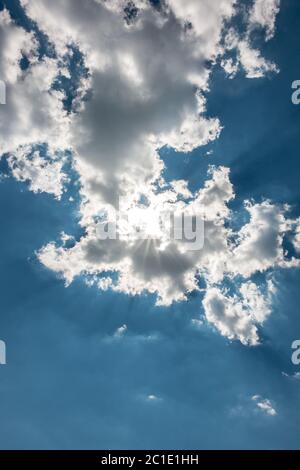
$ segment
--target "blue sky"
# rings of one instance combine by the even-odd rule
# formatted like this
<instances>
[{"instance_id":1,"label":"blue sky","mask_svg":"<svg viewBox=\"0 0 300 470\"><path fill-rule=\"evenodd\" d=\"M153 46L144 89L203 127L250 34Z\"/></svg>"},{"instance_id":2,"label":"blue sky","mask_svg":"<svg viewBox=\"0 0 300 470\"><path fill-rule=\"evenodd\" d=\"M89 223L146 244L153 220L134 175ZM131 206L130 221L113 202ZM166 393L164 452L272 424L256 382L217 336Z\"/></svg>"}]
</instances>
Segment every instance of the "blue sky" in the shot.
<instances>
[{"instance_id":1,"label":"blue sky","mask_svg":"<svg viewBox=\"0 0 300 470\"><path fill-rule=\"evenodd\" d=\"M222 336L204 317L202 291L191 292L186 301L156 306L156 294L129 295L86 285L84 276L79 276L66 288L60 276L43 266L36 254L45 245L58 239L62 231L80 238L82 230L79 226L79 201L77 175L67 167L72 180L59 201L45 192L36 193L28 190L28 184L9 176L0 182L0 258L1 299L0 336L7 344L7 365L0 367L0 448L5 449L118 449L138 448L177 449L282 449L299 448L300 417L299 396L300 382L293 377L300 369L291 363L291 343L300 337L299 292L300 268L283 269L276 268L273 273L277 290L272 302L272 312L258 329L261 343L253 347ZM191 191L198 191L205 182L209 165L230 167L236 198L228 204L237 215L231 223L240 225L246 216L243 201L252 198L257 202L270 198L276 204L292 204L292 217L299 218L299 107L291 104L291 82L299 78L300 56L298 34L300 27L300 6L296 0L282 0L274 38L266 43L257 35L263 56L276 63L281 72L254 79L247 79L243 70L229 80L219 65L215 64L207 94L207 116L217 116L224 127L219 138L186 154L165 148L159 152L165 164L164 177L167 182L176 179L187 180ZM260 401L269 400L276 411L274 416L262 411L252 398L258 394ZM27 23L14 2L0 2L6 5L22 27ZM263 286L270 271L251 276ZM85 73L83 65L79 64L72 79ZM41 35L40 54L48 52ZM116 330L126 324L125 334L117 336ZM9 174L3 160L3 173ZM192 319L203 320L198 326ZM67 83L67 94L71 92Z\"/></svg>"}]
</instances>

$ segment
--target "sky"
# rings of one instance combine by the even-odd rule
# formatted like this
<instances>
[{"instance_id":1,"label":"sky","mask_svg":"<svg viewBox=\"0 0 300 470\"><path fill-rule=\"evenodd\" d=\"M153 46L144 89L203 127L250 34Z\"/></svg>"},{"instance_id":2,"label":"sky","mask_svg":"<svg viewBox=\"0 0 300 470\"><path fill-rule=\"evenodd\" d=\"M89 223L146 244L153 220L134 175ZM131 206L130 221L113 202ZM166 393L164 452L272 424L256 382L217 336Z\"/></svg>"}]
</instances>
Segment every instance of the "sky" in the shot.
<instances>
[{"instance_id":1,"label":"sky","mask_svg":"<svg viewBox=\"0 0 300 470\"><path fill-rule=\"evenodd\" d=\"M299 79L300 55L300 6L298 0L169 0L163 1L83 0L0 0L0 79L6 84L6 104L0 105L0 286L0 339L6 343L6 365L0 365L0 449L298 449L300 428L300 366L293 364L291 344L300 337L300 258L299 119L300 107L292 104L292 81ZM162 210L189 210L204 217L204 247L196 252L179 240L165 240L160 231L154 240L102 240L97 237L96 223L109 221L120 198L126 198L126 211L144 210L147 218Z\"/></svg>"}]
</instances>

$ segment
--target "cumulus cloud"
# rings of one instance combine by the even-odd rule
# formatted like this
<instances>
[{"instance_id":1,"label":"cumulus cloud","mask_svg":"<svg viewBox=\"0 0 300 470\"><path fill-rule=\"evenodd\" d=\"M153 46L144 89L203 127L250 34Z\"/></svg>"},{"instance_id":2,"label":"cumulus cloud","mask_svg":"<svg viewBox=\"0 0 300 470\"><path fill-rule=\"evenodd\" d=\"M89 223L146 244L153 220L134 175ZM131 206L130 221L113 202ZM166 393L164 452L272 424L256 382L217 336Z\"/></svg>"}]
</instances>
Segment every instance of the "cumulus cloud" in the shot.
<instances>
[{"instance_id":1,"label":"cumulus cloud","mask_svg":"<svg viewBox=\"0 0 300 470\"><path fill-rule=\"evenodd\" d=\"M231 339L239 339L244 344L256 345L258 341L257 329L247 311L243 310L243 304L233 297L227 297L216 286L211 288L207 289L203 303L207 320L215 326L223 336L225 336Z\"/></svg>"},{"instance_id":2,"label":"cumulus cloud","mask_svg":"<svg viewBox=\"0 0 300 470\"><path fill-rule=\"evenodd\" d=\"M7 161L12 174L16 180L28 183L30 190L36 193L41 192L45 192L53 195L58 199L60 199L64 190L65 185L68 180L67 174L63 171L64 161L63 159L56 155L51 155L46 158L41 155L41 151L36 150L32 152L26 146L20 148L8 157Z\"/></svg>"},{"instance_id":3,"label":"cumulus cloud","mask_svg":"<svg viewBox=\"0 0 300 470\"><path fill-rule=\"evenodd\" d=\"M17 83L18 79L21 76L20 61L24 55L31 62L36 62L36 57L37 43L32 33L27 32L22 28L15 25L10 16L9 11L5 9L0 12L0 39L1 43L0 60L0 78L6 82L4 83Z\"/></svg>"},{"instance_id":4,"label":"cumulus cloud","mask_svg":"<svg viewBox=\"0 0 300 470\"><path fill-rule=\"evenodd\" d=\"M270 39L274 36L275 30L275 24L277 15L280 9L280 0L255 0L250 13L249 21L249 25L251 29L256 27L260 27L264 29L266 36L266 40Z\"/></svg>"},{"instance_id":5,"label":"cumulus cloud","mask_svg":"<svg viewBox=\"0 0 300 470\"><path fill-rule=\"evenodd\" d=\"M259 341L256 323L262 324L271 311L271 301L270 294L271 290L266 294L262 293L258 286L252 282L249 281L242 284L237 295L231 295L214 286L207 289L204 298L203 303L206 315L206 319L216 327L222 335L231 339L239 339L242 344L257 345Z\"/></svg>"},{"instance_id":6,"label":"cumulus cloud","mask_svg":"<svg viewBox=\"0 0 300 470\"><path fill-rule=\"evenodd\" d=\"M226 0L222 9L217 8L215 2L203 2L197 17L198 24L202 20L201 13L205 12L210 20L211 27L202 31L197 27L197 34L191 36L185 29L181 11L173 10L171 2L166 11L158 12L147 2L138 2L138 22L132 21L129 26L124 20L124 8L128 2L114 2L113 7L109 2L93 1L76 2L68 0L58 1L40 0L36 2L24 2L28 13L51 38L59 50L63 50L71 42L77 43L84 54L91 74L81 85L91 91L93 97L81 104L80 112L73 116L70 125L70 136L76 157L77 168L82 178L82 196L94 205L105 203L115 205L119 193L139 189L159 176L162 166L156 150L158 146L169 145L180 151L189 151L216 138L220 131L220 124L217 119L205 117L205 101L201 91L207 88L209 70L206 64L218 54L218 43L224 18L232 14L232 10L224 7L234 2ZM199 91L195 93L195 87L200 85ZM50 14L44 15L45 8ZM57 17L61 18L60 22L55 21Z\"/></svg>"},{"instance_id":7,"label":"cumulus cloud","mask_svg":"<svg viewBox=\"0 0 300 470\"><path fill-rule=\"evenodd\" d=\"M0 74L6 85L7 91L6 105L0 108L0 126L1 132L0 153L12 152L21 146L46 142L54 148L65 148L65 139L68 121L66 114L63 110L62 100L63 94L50 88L58 72L59 66L56 60L47 58L38 61L36 40L32 33L25 32L23 28L16 26L12 21L7 10L0 13L0 28L3 45L0 60ZM29 67L24 70L20 65L20 61L24 55L29 61Z\"/></svg>"},{"instance_id":8,"label":"cumulus cloud","mask_svg":"<svg viewBox=\"0 0 300 470\"><path fill-rule=\"evenodd\" d=\"M227 203L233 196L233 190L230 182L228 169L220 167L211 171L211 177L200 191L188 202L182 201L180 197L182 190L179 186L179 194L174 187L160 193L148 192L149 205L146 210L147 218L153 207L153 213L166 211L181 212L192 210L196 214L205 217L204 250L191 251L189 245L184 240L166 239L159 234L158 238L151 236L147 239L98 239L96 229L96 224L90 224L88 233L70 249L57 246L51 243L43 248L38 255L43 264L49 268L63 275L67 283L72 282L73 278L85 272L95 273L103 271L118 271L118 281L111 287L117 291L129 294L139 294L146 290L158 294L158 302L167 305L175 301L186 299L187 294L197 288L196 275L199 271L206 272L209 280L216 281L221 280L224 275L226 256L228 256L228 230L225 226L226 217L229 213ZM127 210L136 213L137 202L132 202Z\"/></svg>"},{"instance_id":9,"label":"cumulus cloud","mask_svg":"<svg viewBox=\"0 0 300 470\"><path fill-rule=\"evenodd\" d=\"M243 40L238 42L238 58L242 67L245 69L247 78L259 78L264 76L268 72L278 72L278 69L276 65L262 57L260 51L257 49L252 48L247 40Z\"/></svg>"},{"instance_id":10,"label":"cumulus cloud","mask_svg":"<svg viewBox=\"0 0 300 470\"><path fill-rule=\"evenodd\" d=\"M28 33L22 28L14 24L7 10L3 10L0 14L0 34L2 46L0 56L0 76L4 81L6 89L6 104L0 107L0 158L5 154L9 154L8 163L13 175L17 180L29 182L29 188L35 192L48 192L59 199L63 191L63 187L67 180L66 176L62 170L64 162L54 153L57 151L62 152L67 146L67 138L68 118L62 104L63 93L52 89L52 84L58 73L59 67L58 63L53 59L38 60L38 43L33 33ZM39 151L34 151L34 147L43 144L47 144L49 158L44 158ZM28 66L25 70L20 64L23 57L27 58Z\"/></svg>"},{"instance_id":11,"label":"cumulus cloud","mask_svg":"<svg viewBox=\"0 0 300 470\"><path fill-rule=\"evenodd\" d=\"M264 271L275 265L284 265L286 261L283 246L283 237L288 229L288 221L285 216L285 214L288 208L275 205L268 201L264 201L263 203L257 204L246 203L246 208L250 216L250 221L241 228L237 245L233 250L233 256L230 263L232 271L239 273L247 277L258 271Z\"/></svg>"},{"instance_id":12,"label":"cumulus cloud","mask_svg":"<svg viewBox=\"0 0 300 470\"><path fill-rule=\"evenodd\" d=\"M225 37L225 42L224 46L226 51L231 52L235 52L235 59L231 58L226 58L221 61L221 65L229 76L229 77L233 78L241 67L244 70L247 78L251 78L252 79L264 77L268 73L277 73L279 70L275 63L272 62L263 57L259 49L253 47L251 43L251 39L249 35L249 31L248 28L244 34L238 33L234 28L230 28Z\"/></svg>"},{"instance_id":13,"label":"cumulus cloud","mask_svg":"<svg viewBox=\"0 0 300 470\"><path fill-rule=\"evenodd\" d=\"M85 234L68 246L68 234L64 234L60 244L49 243L36 252L40 261L70 284L76 276L83 276L88 284L132 295L148 292L156 295L158 304L169 305L173 302L186 300L192 291L199 291L198 278L202 276L207 286L203 301L206 318L223 335L250 345L259 344L258 327L270 313L272 286L268 282L265 290L251 281L251 275L274 268L298 265L298 259L288 259L283 249L283 239L292 224L287 217L288 208L278 206L269 201L245 203L250 221L237 231L229 227L232 216L230 205L235 196L229 169L222 166L211 168L202 188L191 193L185 180L166 182L163 176L164 165L159 153L161 146L169 146L176 151L187 152L218 138L223 127L217 116L207 116L206 102L213 65L219 61L231 77L242 67L250 79L278 69L251 46L250 29L257 23L266 28L268 39L274 29L273 9L261 10L258 1L249 14L244 35L229 26L236 13L239 3L235 0L167 0L154 7L146 0L137 0L133 3L121 0L21 0L26 13L49 38L56 51L56 57L39 57L38 38L13 23L6 10L0 14L1 36L7 47L0 57L0 70L7 79L8 91L7 105L0 108L1 154L5 154L13 176L18 180L28 182L30 191L38 192L45 191L60 199L67 182L64 167L64 151L70 148L80 183L80 222ZM204 249L191 252L190 241L167 237L155 220L155 215L164 212L193 214L204 219ZM128 237L100 239L97 232L98 222L109 224L122 199L126 213L134 213L132 227L138 228L141 214L149 232L146 239ZM87 70L78 80L74 101L69 112L64 107L65 92L54 86L58 76L72 77L65 56L70 47L76 47ZM226 280L236 284L235 292L226 291L222 284ZM25 70L20 65L20 60L25 55L30 63ZM120 337L127 330L124 324L115 334ZM235 53L236 59L228 58L228 53Z\"/></svg>"},{"instance_id":14,"label":"cumulus cloud","mask_svg":"<svg viewBox=\"0 0 300 470\"><path fill-rule=\"evenodd\" d=\"M259 341L256 325L263 323L271 311L272 296L275 292L275 286L270 279L263 290L249 279L257 272L266 273L270 268L298 266L300 260L288 258L283 248L283 238L291 226L286 214L288 208L275 205L267 201L257 204L247 202L245 207L249 214L249 222L236 231L229 228L227 224L232 215L227 205L234 198L234 190L229 178L229 170L221 167L211 169L210 177L199 191L190 198L189 202L183 202L174 188L168 190L167 194L163 193L152 195L152 203L154 207L186 210L192 208L195 213L204 217L204 245L202 250L192 251L180 240L157 238L141 239L113 239L99 240L90 224L90 231L70 249L50 243L39 251L38 256L44 265L62 275L69 284L74 278L87 272L95 275L104 271L115 271L118 275L115 282L99 283L98 286L133 295L147 291L158 295L157 303L167 305L175 301L185 300L191 291L198 290L197 276L202 276L207 284L203 304L207 320L215 326L222 334L230 339L238 339L244 344L256 345ZM234 296L229 294L220 287L225 279L237 280L242 277L243 281Z\"/></svg>"}]
</instances>

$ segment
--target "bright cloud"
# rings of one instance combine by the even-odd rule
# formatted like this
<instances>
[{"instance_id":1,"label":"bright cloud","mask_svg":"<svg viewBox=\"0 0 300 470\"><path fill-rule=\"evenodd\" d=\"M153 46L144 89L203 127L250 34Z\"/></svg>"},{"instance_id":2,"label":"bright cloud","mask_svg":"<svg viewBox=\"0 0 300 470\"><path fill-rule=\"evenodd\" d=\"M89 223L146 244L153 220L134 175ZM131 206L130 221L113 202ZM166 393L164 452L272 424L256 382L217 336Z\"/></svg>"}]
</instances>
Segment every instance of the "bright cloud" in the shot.
<instances>
[{"instance_id":1,"label":"bright cloud","mask_svg":"<svg viewBox=\"0 0 300 470\"><path fill-rule=\"evenodd\" d=\"M289 258L283 248L283 240L293 224L287 217L288 208L275 205L270 201L245 203L250 221L237 231L230 228L232 217L230 205L235 196L228 167L212 167L202 188L192 194L185 179L166 183L163 177L164 165L158 151L163 146L169 146L176 151L187 152L218 138L223 127L217 116L207 116L204 92L208 93L213 64L220 62L228 75L232 76L242 68L248 78L256 78L277 70L276 65L264 58L259 50L252 47L250 33L254 23L265 27L268 40L273 35L278 4L272 1L266 10L257 0L245 21L246 33L239 33L230 25L238 10L239 2L235 0L168 0L155 8L146 0L135 1L135 7L122 0L107 2L103 0L21 0L28 15L49 38L56 51L56 58L38 57L38 38L14 24L6 10L0 14L1 37L8 46L0 58L0 70L8 82L8 104L0 109L1 154L6 154L12 174L17 180L28 182L30 191L47 192L59 199L68 180L64 168L64 150L71 150L80 185L80 222L85 234L70 246L65 243L68 234L64 234L61 245L50 242L36 252L40 261L63 278L68 286L76 276L85 276L88 283L96 285L102 290L110 289L130 295L139 295L146 291L157 295L157 304L169 305L173 302L186 300L192 291L199 290L197 278L202 277L206 284L203 305L207 321L229 340L239 339L243 344L255 345L259 343L258 328L270 313L273 288L270 280L264 288L250 280L253 274L280 267L298 266L298 260ZM158 226L153 231L155 214L166 211L194 213L205 220L204 249L191 252L187 242L162 236ZM109 223L121 197L126 203L126 211L144 215L152 231L148 239L98 239L97 222L104 216ZM65 93L53 86L59 76L71 77L65 52L75 46L80 52L88 72L79 79L76 96L68 113L64 106ZM225 290L223 284L226 280L236 285L235 293ZM20 66L20 60L25 54L30 64L24 71ZM115 334L121 336L127 331L124 324ZM43 146L48 151L35 150ZM231 52L236 58L227 58ZM105 277L104 272L115 273Z\"/></svg>"},{"instance_id":2,"label":"bright cloud","mask_svg":"<svg viewBox=\"0 0 300 470\"><path fill-rule=\"evenodd\" d=\"M19 148L16 152L9 156L7 160L12 174L17 180L29 183L29 189L34 192L45 192L53 195L58 199L60 199L63 192L65 184L68 180L67 175L63 172L64 159L56 155L51 155L46 158L41 156L41 152L36 150L32 152L27 146Z\"/></svg>"},{"instance_id":3,"label":"bright cloud","mask_svg":"<svg viewBox=\"0 0 300 470\"><path fill-rule=\"evenodd\" d=\"M238 294L231 296L224 292L219 288L211 287L206 290L203 302L207 320L217 328L223 336L233 339L239 339L243 344L256 345L259 341L256 324L262 324L267 317L271 312L271 288L266 294L262 293L256 284L248 281L242 284Z\"/></svg>"},{"instance_id":4,"label":"bright cloud","mask_svg":"<svg viewBox=\"0 0 300 470\"><path fill-rule=\"evenodd\" d=\"M268 416L275 416L277 415L277 411L276 410L269 399L264 399L260 396L258 395L254 395L252 398L252 400L256 403L256 407L262 412Z\"/></svg>"},{"instance_id":5,"label":"bright cloud","mask_svg":"<svg viewBox=\"0 0 300 470\"><path fill-rule=\"evenodd\" d=\"M266 40L271 39L274 35L275 31L275 27L276 17L279 12L280 8L280 0L255 0L255 1L251 10L249 19L250 27L253 28L259 26L265 29L266 35Z\"/></svg>"},{"instance_id":6,"label":"bright cloud","mask_svg":"<svg viewBox=\"0 0 300 470\"><path fill-rule=\"evenodd\" d=\"M260 50L252 47L248 28L244 34L238 33L234 28L230 28L225 37L225 43L224 47L227 52L235 54L235 58L227 58L222 60L221 64L226 72L231 78L235 76L239 69L241 68L246 72L246 77L251 79L264 77L268 73L279 71L275 63L269 61L261 55Z\"/></svg>"},{"instance_id":7,"label":"bright cloud","mask_svg":"<svg viewBox=\"0 0 300 470\"><path fill-rule=\"evenodd\" d=\"M117 329L115 333L114 334L115 337L120 337L124 336L127 331L127 325L123 324L125 325L123 325Z\"/></svg>"}]
</instances>

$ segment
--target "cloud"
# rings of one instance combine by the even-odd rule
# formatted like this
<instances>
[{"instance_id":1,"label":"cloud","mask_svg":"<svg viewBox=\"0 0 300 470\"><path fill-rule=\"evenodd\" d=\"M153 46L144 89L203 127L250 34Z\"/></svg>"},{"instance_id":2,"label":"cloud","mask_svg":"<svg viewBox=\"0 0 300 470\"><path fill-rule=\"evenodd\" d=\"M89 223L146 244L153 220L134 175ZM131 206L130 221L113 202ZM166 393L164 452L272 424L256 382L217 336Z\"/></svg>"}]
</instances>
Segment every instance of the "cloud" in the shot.
<instances>
[{"instance_id":1,"label":"cloud","mask_svg":"<svg viewBox=\"0 0 300 470\"><path fill-rule=\"evenodd\" d=\"M0 107L0 157L7 153L7 161L13 176L20 181L25 181L29 183L29 189L35 192L46 192L60 199L64 186L68 179L62 169L64 164L61 154L67 146L67 138L68 118L62 104L63 93L52 89L52 85L59 70L58 62L53 59L46 58L38 61L38 42L33 33L28 33L21 27L15 25L7 10L3 10L0 14L0 34L2 46L0 56L0 77L5 80L6 92L6 104ZM24 56L28 62L28 68L22 68L20 64ZM47 144L47 155L41 153L41 144ZM55 153L60 151L61 155ZM37 145L40 149L36 150Z\"/></svg>"},{"instance_id":2,"label":"cloud","mask_svg":"<svg viewBox=\"0 0 300 470\"><path fill-rule=\"evenodd\" d=\"M201 91L207 90L210 71L208 64L214 62L222 52L221 41L224 24L234 16L236 1L230 0L200 2L192 0L183 3L176 0L170 0L159 10L152 8L149 2L136 2L137 15L128 23L123 20L127 2L86 1L82 2L66 0L60 1L39 0L35 2L23 1L27 12L49 36L62 55L68 44L73 42L79 46L90 69L89 78L82 81L82 88L92 91L92 98L81 103L80 111L72 117L70 125L70 137L76 156L76 168L81 175L82 187L82 197L88 200L88 207L105 203L116 205L118 195L141 187L156 179L162 170L162 163L157 154L156 147L168 145L179 151L190 151L217 138L221 130L221 126L217 118L206 118L205 113L205 100ZM237 39L230 47L239 49L240 61L247 71L248 76L262 76L266 71L275 70L275 66L261 58L258 51L246 47L247 43ZM50 14L44 15L45 9ZM62 20L57 23L57 16ZM109 37L115 39L108 42ZM142 165L140 155L143 155Z\"/></svg>"},{"instance_id":3,"label":"cloud","mask_svg":"<svg viewBox=\"0 0 300 470\"><path fill-rule=\"evenodd\" d=\"M279 12L280 8L280 0L255 0L255 1L250 12L249 20L249 24L250 30L259 26L265 30L266 40L270 39L274 36L275 32L275 25L276 17Z\"/></svg>"},{"instance_id":4,"label":"cloud","mask_svg":"<svg viewBox=\"0 0 300 470\"><path fill-rule=\"evenodd\" d=\"M147 401L150 402L157 402L162 401L160 400L162 399L157 396L153 394L151 394L147 396Z\"/></svg>"},{"instance_id":5,"label":"cloud","mask_svg":"<svg viewBox=\"0 0 300 470\"><path fill-rule=\"evenodd\" d=\"M300 253L300 220L298 217L298 219L294 221L293 227L294 229L291 237L291 241L297 253Z\"/></svg>"},{"instance_id":6,"label":"cloud","mask_svg":"<svg viewBox=\"0 0 300 470\"><path fill-rule=\"evenodd\" d=\"M296 381L300 380L300 372L295 372L295 373L290 375L284 372L282 372L282 376L289 378Z\"/></svg>"},{"instance_id":7,"label":"cloud","mask_svg":"<svg viewBox=\"0 0 300 470\"><path fill-rule=\"evenodd\" d=\"M41 151L36 150L31 153L31 149L26 146L20 148L8 157L7 159L9 167L13 176L17 181L21 181L29 183L29 189L34 192L45 192L53 195L58 199L60 199L64 190L64 187L68 180L67 175L63 172L64 160L56 155L47 155L51 158L46 158L41 155Z\"/></svg>"},{"instance_id":8,"label":"cloud","mask_svg":"<svg viewBox=\"0 0 300 470\"><path fill-rule=\"evenodd\" d=\"M246 277L258 271L264 271L276 265L285 265L285 259L283 245L283 236L288 230L288 221L285 217L288 208L275 205L268 201L265 201L259 204L246 203L246 208L250 216L250 221L241 228L238 235L237 245L233 250L233 256L230 262L230 267L233 272L239 273Z\"/></svg>"},{"instance_id":9,"label":"cloud","mask_svg":"<svg viewBox=\"0 0 300 470\"><path fill-rule=\"evenodd\" d=\"M187 203L178 198L182 190L179 184L179 193L173 188L165 192L148 195L151 201L146 213L152 206L161 211L167 208L175 211L192 209L197 214L205 217L203 250L192 251L180 240L158 238L102 240L97 237L94 224L89 226L89 232L70 248L48 244L39 251L38 256L40 260L46 267L63 275L67 283L71 283L74 277L88 273L95 275L105 271L114 271L117 275L116 281L103 284L101 280L97 283L99 288L108 288L131 295L141 294L146 291L158 295L157 304L168 305L175 301L186 300L189 292L199 289L196 277L200 275L205 279L207 287L203 302L206 317L222 334L230 339L238 339L244 344L259 344L256 324L262 324L270 313L272 297L275 291L274 283L268 280L265 293L250 279L253 274L267 272L270 268L295 266L299 266L299 259L288 258L283 248L283 238L290 229L290 221L286 215L288 208L279 206L266 201L259 204L246 202L245 207L249 214L249 222L236 231L229 228L228 223L232 216L227 204L234 198L234 190L229 178L229 169L220 167L210 170L210 177L203 186ZM243 280L235 295L228 295L220 286L225 279L238 280ZM128 210L136 210L135 202Z\"/></svg>"},{"instance_id":10,"label":"cloud","mask_svg":"<svg viewBox=\"0 0 300 470\"><path fill-rule=\"evenodd\" d=\"M227 292L216 287L211 287L207 289L204 297L203 304L207 320L216 327L221 334L231 340L237 339L243 344L253 346L259 343L256 323L262 324L267 317L271 312L269 293L263 294L256 284L252 282L246 282L241 285L238 294L230 295Z\"/></svg>"},{"instance_id":11,"label":"cloud","mask_svg":"<svg viewBox=\"0 0 300 470\"><path fill-rule=\"evenodd\" d=\"M277 415L277 411L276 410L269 399L264 399L260 396L258 395L254 395L252 398L252 400L256 403L256 407L260 410L265 414L269 416L275 416Z\"/></svg>"},{"instance_id":12,"label":"cloud","mask_svg":"<svg viewBox=\"0 0 300 470\"><path fill-rule=\"evenodd\" d=\"M243 310L243 305L231 297L227 297L216 287L207 289L203 302L204 307L207 320L215 326L222 335L231 339L239 339L243 344L256 345L258 342L257 328L253 323L248 313Z\"/></svg>"},{"instance_id":13,"label":"cloud","mask_svg":"<svg viewBox=\"0 0 300 470\"><path fill-rule=\"evenodd\" d=\"M127 331L127 325L123 324L125 325L123 325L117 329L115 333L114 332L114 336L119 338L123 336L124 336Z\"/></svg>"},{"instance_id":14,"label":"cloud","mask_svg":"<svg viewBox=\"0 0 300 470\"><path fill-rule=\"evenodd\" d=\"M24 55L31 62L35 62L36 60L37 41L35 39L33 34L25 31L24 29L15 25L11 18L7 9L0 11L0 39L1 43L0 60L0 78L6 82L4 83L12 83L16 84L22 73L20 67L20 61Z\"/></svg>"},{"instance_id":15,"label":"cloud","mask_svg":"<svg viewBox=\"0 0 300 470\"><path fill-rule=\"evenodd\" d=\"M276 65L262 57L260 51L257 49L252 48L247 40L243 40L238 42L238 58L242 66L246 72L246 76L249 78L260 78L264 76L268 72L278 72L278 69Z\"/></svg>"},{"instance_id":16,"label":"cloud","mask_svg":"<svg viewBox=\"0 0 300 470\"><path fill-rule=\"evenodd\" d=\"M96 285L101 290L111 289L128 295L155 294L158 305L169 305L174 302L187 300L190 292L199 291L199 276L207 285L202 305L207 319L224 336L253 346L259 342L257 327L269 316L272 290L270 282L265 289L251 281L252 275L280 267L298 266L299 260L288 258L283 249L283 239L295 222L287 219L288 208L279 206L269 201L244 203L250 220L238 230L231 229L232 213L229 206L235 195L229 169L222 166L211 168L202 188L191 193L186 180L167 182L163 176L164 165L159 153L161 146L169 146L176 151L187 152L218 138L223 126L216 116L207 116L206 102L213 65L220 62L231 77L242 67L249 78L260 77L278 68L262 57L260 51L252 47L250 31L254 22L263 25L270 36L272 23L262 23L262 10L253 6L244 25L246 32L237 32L231 25L240 4L236 0L164 1L157 9L144 0L138 0L130 9L124 0L107 1L102 0L22 0L26 13L48 37L56 51L56 55L40 59L38 38L13 23L7 11L0 15L1 34L9 49L0 58L1 70L9 71L8 104L0 109L1 153L5 153L13 176L20 181L28 181L30 191L47 192L60 199L68 180L64 168L65 149L71 150L80 185L80 222L85 234L71 245L65 244L67 233L58 245L51 241L39 250L37 255L42 264L64 278L67 286L77 276L83 276L88 284ZM155 221L155 215L165 211L192 213L204 219L204 249L191 252L188 241L168 238ZM150 234L145 240L139 238L99 239L97 228L99 220L111 221L120 199L125 202L125 212L134 214L132 228L139 224L139 216L143 213ZM75 97L68 111L63 107L66 91L54 85L62 75L70 80L70 48L76 49L82 57L82 67L87 71L78 78L74 93ZM25 53L30 65L24 70L20 65L20 59ZM225 291L223 282L235 283L235 292ZM271 19L272 8L265 14Z\"/></svg>"},{"instance_id":17,"label":"cloud","mask_svg":"<svg viewBox=\"0 0 300 470\"><path fill-rule=\"evenodd\" d=\"M234 77L241 67L246 73L246 77L251 79L264 77L268 73L278 73L279 71L277 65L262 56L260 50L251 46L251 38L249 35L249 29L247 29L245 33L240 33L233 28L230 28L225 37L224 46L225 50L229 53L235 53L235 58L226 58L221 61L221 65L230 78Z\"/></svg>"},{"instance_id":18,"label":"cloud","mask_svg":"<svg viewBox=\"0 0 300 470\"><path fill-rule=\"evenodd\" d=\"M204 323L203 320L198 319L194 318L191 321L191 323L192 327L198 330L199 330L203 327Z\"/></svg>"},{"instance_id":19,"label":"cloud","mask_svg":"<svg viewBox=\"0 0 300 470\"><path fill-rule=\"evenodd\" d=\"M42 263L49 268L63 275L68 283L72 282L74 277L87 272L94 274L104 271L114 271L118 273L118 280L111 286L115 291L131 294L140 294L145 291L158 294L158 304L168 305L175 301L186 299L188 292L197 289L196 275L198 271L207 272L207 277L213 281L221 280L224 275L225 260L228 255L228 231L225 227L226 218L229 213L227 203L233 196L233 190L229 178L229 171L224 168L218 168L211 171L211 177L204 186L193 198L191 202L184 203L180 197L182 190L181 185L178 192L173 188L160 192L148 191L149 206L146 210L146 215L153 209L154 214L168 210L173 212L191 210L196 214L206 217L205 230L205 249L198 251L190 251L188 245L181 240L159 238L138 239L99 239L95 230L96 224L90 224L88 233L71 248L58 247L51 243L40 250L38 256ZM127 212L136 211L137 203L131 200Z\"/></svg>"},{"instance_id":20,"label":"cloud","mask_svg":"<svg viewBox=\"0 0 300 470\"><path fill-rule=\"evenodd\" d=\"M3 43L2 51L0 59L0 72L6 84L6 104L0 107L0 154L16 152L23 147L22 153L26 147L34 144L47 143L49 148L63 150L67 145L67 139L68 117L63 108L63 93L52 89L52 85L60 69L58 61L47 58L38 61L37 41L32 33L25 32L23 28L15 25L12 21L7 10L3 10L0 14L0 33ZM24 55L30 63L26 69L21 68L20 61Z\"/></svg>"}]
</instances>

